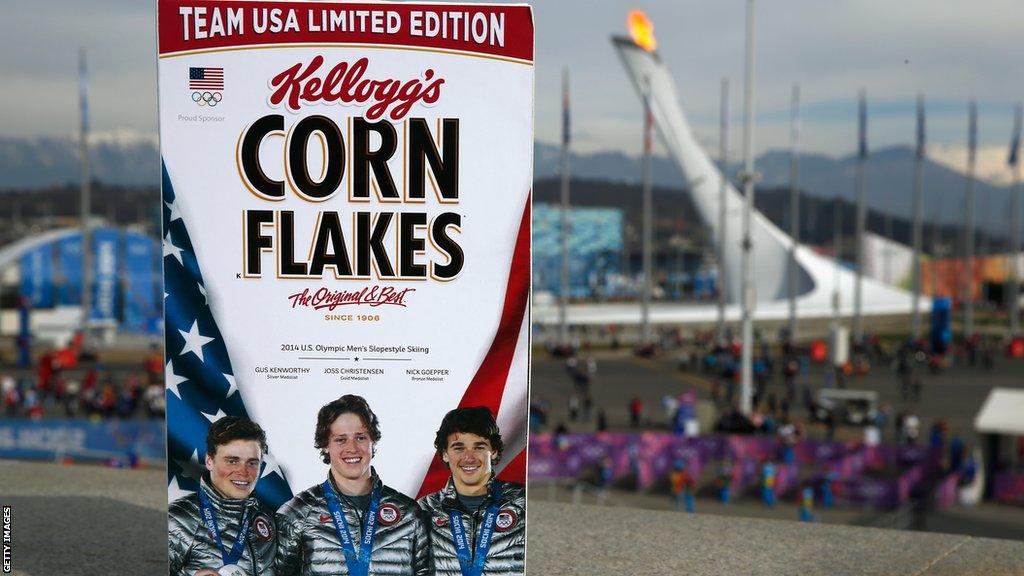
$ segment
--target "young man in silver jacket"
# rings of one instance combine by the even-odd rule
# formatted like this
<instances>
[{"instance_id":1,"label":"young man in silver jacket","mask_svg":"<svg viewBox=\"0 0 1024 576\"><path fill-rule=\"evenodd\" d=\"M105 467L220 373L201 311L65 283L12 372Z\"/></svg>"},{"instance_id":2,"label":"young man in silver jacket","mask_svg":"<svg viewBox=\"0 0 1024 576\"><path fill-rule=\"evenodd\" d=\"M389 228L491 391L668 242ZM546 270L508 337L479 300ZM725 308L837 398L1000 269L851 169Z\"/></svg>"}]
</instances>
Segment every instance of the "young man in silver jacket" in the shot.
<instances>
[{"instance_id":1,"label":"young man in silver jacket","mask_svg":"<svg viewBox=\"0 0 1024 576\"><path fill-rule=\"evenodd\" d=\"M274 576L274 559L276 544L273 516L260 505L253 493L267 449L265 433L257 423L242 418L226 416L212 424L207 435L205 462L207 471L201 480L199 492L177 500L169 506L169 572L171 576Z\"/></svg>"},{"instance_id":2,"label":"young man in silver jacket","mask_svg":"<svg viewBox=\"0 0 1024 576\"><path fill-rule=\"evenodd\" d=\"M374 576L397 575L420 576L428 574L426 533L415 501L383 484L371 466L377 443L381 437L378 420L363 397L346 395L320 408L315 434L315 446L330 469L325 481L300 493L278 510L276 517L279 534L279 546L276 563L278 576Z\"/></svg>"},{"instance_id":3,"label":"young man in silver jacket","mask_svg":"<svg viewBox=\"0 0 1024 576\"><path fill-rule=\"evenodd\" d=\"M496 421L486 407L454 409L444 417L435 439L435 448L452 473L444 489L420 499L430 537L430 557L432 573L441 576L522 576L525 568L525 532L526 510L525 487L521 484L496 480L492 468L499 461L504 447Z\"/></svg>"}]
</instances>

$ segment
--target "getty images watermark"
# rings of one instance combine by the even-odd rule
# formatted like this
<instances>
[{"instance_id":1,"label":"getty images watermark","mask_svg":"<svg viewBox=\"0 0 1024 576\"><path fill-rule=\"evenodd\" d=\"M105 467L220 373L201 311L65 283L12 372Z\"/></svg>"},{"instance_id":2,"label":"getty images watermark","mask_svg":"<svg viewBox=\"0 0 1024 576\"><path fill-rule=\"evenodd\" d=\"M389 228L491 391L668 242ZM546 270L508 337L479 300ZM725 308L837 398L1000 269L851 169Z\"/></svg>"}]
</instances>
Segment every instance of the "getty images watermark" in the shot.
<instances>
[{"instance_id":1,"label":"getty images watermark","mask_svg":"<svg viewBox=\"0 0 1024 576\"><path fill-rule=\"evenodd\" d=\"M12 511L10 506L2 506L2 573L7 574L12 573L12 535L11 531L12 519Z\"/></svg>"}]
</instances>

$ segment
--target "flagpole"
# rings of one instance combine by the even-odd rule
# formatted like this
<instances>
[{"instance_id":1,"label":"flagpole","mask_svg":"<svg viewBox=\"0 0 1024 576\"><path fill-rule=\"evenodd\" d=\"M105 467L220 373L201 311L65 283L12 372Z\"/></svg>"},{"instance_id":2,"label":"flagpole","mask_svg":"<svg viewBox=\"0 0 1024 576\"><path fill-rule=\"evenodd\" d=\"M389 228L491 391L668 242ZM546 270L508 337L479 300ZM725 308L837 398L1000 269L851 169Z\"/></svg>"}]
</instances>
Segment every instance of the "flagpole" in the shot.
<instances>
[{"instance_id":1,"label":"flagpole","mask_svg":"<svg viewBox=\"0 0 1024 576\"><path fill-rule=\"evenodd\" d=\"M1019 153L1022 124L1022 106L1019 102L1015 109L1014 129L1009 160L1013 173L1013 185L1011 193L1011 234L1009 294L1010 302L1010 336L1015 337L1019 335L1020 323L1019 259L1021 239L1020 223L1021 195L1021 173L1019 157Z\"/></svg>"},{"instance_id":2,"label":"flagpole","mask_svg":"<svg viewBox=\"0 0 1024 576\"><path fill-rule=\"evenodd\" d=\"M853 332L854 343L859 346L863 343L864 334L862 314L862 299L864 264L864 238L866 219L865 190L865 170L867 154L867 126L866 93L862 88L859 95L858 106L859 134L858 161L856 175L857 204L856 211L855 251L856 259L856 279L854 293L854 309Z\"/></svg>"},{"instance_id":3,"label":"flagpole","mask_svg":"<svg viewBox=\"0 0 1024 576\"><path fill-rule=\"evenodd\" d=\"M718 279L716 338L719 343L725 339L725 318L726 288L727 284L725 260L726 255L725 244L727 237L727 223L728 151L729 115L729 81L726 77L721 81L720 130L719 148L720 176L718 225L719 235L717 250Z\"/></svg>"},{"instance_id":4,"label":"flagpole","mask_svg":"<svg viewBox=\"0 0 1024 576\"><path fill-rule=\"evenodd\" d=\"M81 332L84 344L88 339L88 324L91 313L92 261L92 247L90 226L91 188L88 146L87 142L89 129L87 73L85 48L81 48L79 52L79 84L80 130L79 148L80 158L80 218L82 261L81 310Z\"/></svg>"},{"instance_id":5,"label":"flagpole","mask_svg":"<svg viewBox=\"0 0 1024 576\"><path fill-rule=\"evenodd\" d=\"M789 295L789 319L788 326L790 343L795 343L797 338L797 308L796 301L798 289L797 284L798 280L796 251L800 241L800 229L799 214L800 210L798 186L799 152L799 108L800 90L798 84L794 84L792 91L790 186L790 235L792 240L789 257L788 291Z\"/></svg>"},{"instance_id":6,"label":"flagpole","mask_svg":"<svg viewBox=\"0 0 1024 576\"><path fill-rule=\"evenodd\" d=\"M934 209L931 241L933 258L932 275L932 298L940 297L939 283L940 281L939 264L941 257L946 255L945 249L940 250L939 237L940 239L941 217L941 210L937 202Z\"/></svg>"},{"instance_id":7,"label":"flagpole","mask_svg":"<svg viewBox=\"0 0 1024 576\"><path fill-rule=\"evenodd\" d=\"M837 189L836 196L833 200L833 302L833 321L831 321L831 329L834 334L838 334L840 325L840 285L841 253L843 249L843 194ZM837 341L830 345L837 346ZM834 355L838 352L834 349Z\"/></svg>"},{"instance_id":8,"label":"flagpole","mask_svg":"<svg viewBox=\"0 0 1024 576\"><path fill-rule=\"evenodd\" d=\"M753 408L752 404L753 324L753 311L755 298L751 275L751 267L753 247L751 237L751 220L753 207L755 177L752 153L753 143L754 87L754 0L748 0L746 16L746 44L744 100L744 130L743 145L744 171L742 175L745 196L744 200L742 246L741 281L742 324L741 383L741 400L740 409L743 414L750 415Z\"/></svg>"},{"instance_id":9,"label":"flagpole","mask_svg":"<svg viewBox=\"0 0 1024 576\"><path fill-rule=\"evenodd\" d=\"M887 211L883 213L883 237L886 241L881 244L882 248L883 262L883 279L886 284L893 284L892 273L892 262L893 248L892 243L894 242L892 224L892 214Z\"/></svg>"},{"instance_id":10,"label":"flagpole","mask_svg":"<svg viewBox=\"0 0 1024 576\"><path fill-rule=\"evenodd\" d=\"M923 162L925 154L925 132L924 97L919 94L917 98L917 125L916 129L917 139L913 186L913 247L912 270L913 296L912 331L912 338L916 341L921 337L921 323L920 300L922 287L921 268L923 194ZM933 262L934 267L938 262Z\"/></svg>"},{"instance_id":11,"label":"flagpole","mask_svg":"<svg viewBox=\"0 0 1024 576\"><path fill-rule=\"evenodd\" d=\"M974 258L974 236L975 232L974 211L976 148L976 133L977 113L976 102L972 99L969 106L968 146L967 179L965 197L964 236L965 264L964 283L965 289L963 294L964 308L964 335L967 340L973 337L974 306L973 297L974 272L973 268Z\"/></svg>"},{"instance_id":12,"label":"flagpole","mask_svg":"<svg viewBox=\"0 0 1024 576\"><path fill-rule=\"evenodd\" d=\"M567 312L569 297L569 257L568 253L569 235L569 216L570 194L569 169L569 73L568 68L563 68L562 80L563 96L563 128L560 169L561 173L561 220L560 225L561 257L559 313L559 345L568 346L570 342L568 333Z\"/></svg>"},{"instance_id":13,"label":"flagpole","mask_svg":"<svg viewBox=\"0 0 1024 576\"><path fill-rule=\"evenodd\" d=\"M643 159L642 166L643 207L642 258L643 273L641 303L641 346L645 346L651 343L650 311L652 284L652 224L653 218L652 209L651 172L652 120L650 102L650 88L649 79L645 77L643 87L644 129Z\"/></svg>"},{"instance_id":14,"label":"flagpole","mask_svg":"<svg viewBox=\"0 0 1024 576\"><path fill-rule=\"evenodd\" d=\"M979 283L979 295L980 299L983 304L988 302L989 294L989 288L985 280L986 261L990 255L992 245L989 231L983 228L978 238L978 242L975 259L978 263L980 270L978 277ZM982 194L979 196L975 195L978 202L977 215L976 219L980 219L983 224L991 221L991 199L989 194Z\"/></svg>"},{"instance_id":15,"label":"flagpole","mask_svg":"<svg viewBox=\"0 0 1024 576\"><path fill-rule=\"evenodd\" d=\"M840 288L840 280L842 236L843 219L842 208L842 201L843 199L841 191L837 191L833 205L833 260L834 264L833 268L832 319L832 328L833 334L836 334L840 325L840 303L841 299Z\"/></svg>"}]
</instances>

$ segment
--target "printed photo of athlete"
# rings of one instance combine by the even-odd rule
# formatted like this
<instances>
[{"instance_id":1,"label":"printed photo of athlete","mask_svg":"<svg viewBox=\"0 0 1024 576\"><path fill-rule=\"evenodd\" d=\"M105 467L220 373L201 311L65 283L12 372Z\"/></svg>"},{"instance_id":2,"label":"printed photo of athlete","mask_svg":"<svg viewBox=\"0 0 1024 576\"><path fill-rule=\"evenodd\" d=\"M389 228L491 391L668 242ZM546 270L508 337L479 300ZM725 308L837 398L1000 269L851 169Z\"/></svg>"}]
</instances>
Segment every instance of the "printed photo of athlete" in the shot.
<instances>
[{"instance_id":1,"label":"printed photo of athlete","mask_svg":"<svg viewBox=\"0 0 1024 576\"><path fill-rule=\"evenodd\" d=\"M378 419L362 396L345 395L319 409L314 437L314 446L319 450L324 463L330 465L326 480L298 494L277 511L276 519L279 536L276 571L279 576L327 576L428 575L427 536L416 501L383 484L371 465L381 433Z\"/></svg>"},{"instance_id":2,"label":"printed photo of athlete","mask_svg":"<svg viewBox=\"0 0 1024 576\"><path fill-rule=\"evenodd\" d=\"M266 436L261 427L251 420L226 415L211 425L206 438L205 471L198 492L175 501L169 505L169 575L177 576L274 576L274 557L276 550L275 528L272 513L263 509L253 493L260 474L260 467L267 450Z\"/></svg>"},{"instance_id":3,"label":"printed photo of athlete","mask_svg":"<svg viewBox=\"0 0 1024 576\"><path fill-rule=\"evenodd\" d=\"M420 498L430 536L431 573L440 576L520 576L524 573L526 504L525 487L521 484L501 481L494 477L493 467L500 459L504 446L494 417L486 407L454 409L446 414L436 434L434 446L451 473L445 489Z\"/></svg>"}]
</instances>

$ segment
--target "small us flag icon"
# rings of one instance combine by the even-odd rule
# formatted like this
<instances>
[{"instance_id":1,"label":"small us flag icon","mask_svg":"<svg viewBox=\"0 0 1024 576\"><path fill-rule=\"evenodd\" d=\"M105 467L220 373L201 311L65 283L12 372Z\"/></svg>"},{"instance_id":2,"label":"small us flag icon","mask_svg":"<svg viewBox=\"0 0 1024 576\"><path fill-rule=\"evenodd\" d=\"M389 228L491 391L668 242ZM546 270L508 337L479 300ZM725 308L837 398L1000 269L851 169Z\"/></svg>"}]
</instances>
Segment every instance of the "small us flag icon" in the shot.
<instances>
[{"instance_id":1,"label":"small us flag icon","mask_svg":"<svg viewBox=\"0 0 1024 576\"><path fill-rule=\"evenodd\" d=\"M211 91L222 91L224 88L224 70L221 66L216 68L210 67L189 67L189 81L188 86L190 90Z\"/></svg>"}]
</instances>

